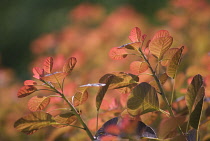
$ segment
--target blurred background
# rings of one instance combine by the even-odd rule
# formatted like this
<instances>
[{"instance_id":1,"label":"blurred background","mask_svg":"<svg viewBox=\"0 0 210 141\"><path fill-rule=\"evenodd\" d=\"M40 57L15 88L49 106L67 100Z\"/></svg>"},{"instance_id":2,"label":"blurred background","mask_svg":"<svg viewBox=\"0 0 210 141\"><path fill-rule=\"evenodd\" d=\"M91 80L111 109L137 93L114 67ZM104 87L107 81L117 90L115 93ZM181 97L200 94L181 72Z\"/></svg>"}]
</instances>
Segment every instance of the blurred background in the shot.
<instances>
[{"instance_id":1,"label":"blurred background","mask_svg":"<svg viewBox=\"0 0 210 141\"><path fill-rule=\"evenodd\" d=\"M115 71L125 71L129 72L129 63L132 58L121 61L114 61L108 58L108 51L113 47L122 45L130 42L128 38L131 29L136 26L140 28L144 34L147 34L147 39L150 39L156 31L163 29L168 30L174 38L173 47L185 46L185 53L182 64L180 66L178 77L183 78L183 85L180 86L178 92L183 93L187 85L187 79L198 73L202 74L205 78L206 84L210 84L209 74L210 68L210 59L209 50L210 44L209 40L210 34L210 0L146 0L126 0L104 1L95 0L90 1L68 0L59 1L53 0L49 1L35 0L23 0L15 1L1 0L0 5L0 69L0 92L1 96L0 101L0 140L4 141L23 140L28 140L32 141L45 139L50 140L85 140L85 137L80 137L80 132L73 132L74 139L67 139L71 134L66 135L66 130L61 132L56 136L48 136L52 129L39 131L33 135L28 136L18 132L13 127L13 123L24 114L29 112L26 107L28 98L18 99L16 95L19 88L23 85L23 81L32 78L32 67L41 66L44 59L49 56L53 56L55 63L55 70L61 68L64 62L68 57L73 56L77 58L78 62L72 75L71 79L67 80L65 92L71 96L79 85L98 82L98 80L103 74ZM209 97L210 86L207 85L206 92ZM95 116L89 116L87 121L93 118ZM205 132L209 131L205 128Z\"/></svg>"}]
</instances>

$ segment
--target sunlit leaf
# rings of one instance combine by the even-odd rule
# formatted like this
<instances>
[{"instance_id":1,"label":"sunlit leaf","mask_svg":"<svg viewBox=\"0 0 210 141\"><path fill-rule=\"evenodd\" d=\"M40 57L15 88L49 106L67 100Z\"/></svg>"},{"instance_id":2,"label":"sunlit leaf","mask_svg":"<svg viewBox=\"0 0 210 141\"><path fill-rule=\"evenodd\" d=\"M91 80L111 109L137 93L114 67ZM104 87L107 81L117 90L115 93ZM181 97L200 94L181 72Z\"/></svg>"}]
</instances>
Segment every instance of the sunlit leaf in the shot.
<instances>
[{"instance_id":1,"label":"sunlit leaf","mask_svg":"<svg viewBox=\"0 0 210 141\"><path fill-rule=\"evenodd\" d=\"M163 37L170 36L169 32L166 30L158 30L160 31L156 32L152 39L153 40L154 40L158 38Z\"/></svg>"},{"instance_id":2,"label":"sunlit leaf","mask_svg":"<svg viewBox=\"0 0 210 141\"><path fill-rule=\"evenodd\" d=\"M37 91L37 88L35 86L31 85L27 85L22 87L21 87L18 92L17 94L18 98L26 97L27 96L31 94L36 91Z\"/></svg>"},{"instance_id":3,"label":"sunlit leaf","mask_svg":"<svg viewBox=\"0 0 210 141\"><path fill-rule=\"evenodd\" d=\"M45 96L35 96L31 98L28 102L28 109L33 112L36 111L42 110L47 107L50 101L50 98Z\"/></svg>"},{"instance_id":4,"label":"sunlit leaf","mask_svg":"<svg viewBox=\"0 0 210 141\"><path fill-rule=\"evenodd\" d=\"M76 93L73 98L73 104L75 107L84 103L88 98L88 93L86 89L85 90L81 90L77 92Z\"/></svg>"},{"instance_id":5,"label":"sunlit leaf","mask_svg":"<svg viewBox=\"0 0 210 141\"><path fill-rule=\"evenodd\" d=\"M51 71L53 67L53 58L51 57L47 57L49 58L46 58L44 62L43 67L45 71L45 72L50 73L51 73Z\"/></svg>"},{"instance_id":6,"label":"sunlit leaf","mask_svg":"<svg viewBox=\"0 0 210 141\"><path fill-rule=\"evenodd\" d=\"M149 84L145 82L142 82L134 88L128 99L127 104L127 109L130 114L134 116L136 115L143 114L145 113L159 110L159 103L155 88L154 88Z\"/></svg>"},{"instance_id":7,"label":"sunlit leaf","mask_svg":"<svg viewBox=\"0 0 210 141\"><path fill-rule=\"evenodd\" d=\"M100 140L102 138L108 136L113 136L125 139L127 138L127 139L131 137L131 135L137 139L141 139L142 137L146 137L157 138L156 134L152 128L146 125L143 122L139 121L127 120L121 119L120 121L118 117L115 117L104 123L104 124L97 132L95 136ZM133 132L132 133L132 134L129 133ZM128 129L130 130L125 130ZM130 131L131 130L133 131Z\"/></svg>"},{"instance_id":8,"label":"sunlit leaf","mask_svg":"<svg viewBox=\"0 0 210 141\"><path fill-rule=\"evenodd\" d=\"M70 73L71 73L77 62L77 59L74 57L70 57L65 63L63 67L63 72L65 72L69 74Z\"/></svg>"},{"instance_id":9,"label":"sunlit leaf","mask_svg":"<svg viewBox=\"0 0 210 141\"><path fill-rule=\"evenodd\" d=\"M180 63L182 52L184 48L184 46L182 46L173 56L169 62L168 66L167 67L166 72L169 77L174 78L177 70L178 68L179 63Z\"/></svg>"},{"instance_id":10,"label":"sunlit leaf","mask_svg":"<svg viewBox=\"0 0 210 141\"><path fill-rule=\"evenodd\" d=\"M109 57L114 60L120 60L126 57L128 53L127 53L125 49L123 48L113 47L115 48L112 48L109 52Z\"/></svg>"},{"instance_id":11,"label":"sunlit leaf","mask_svg":"<svg viewBox=\"0 0 210 141\"><path fill-rule=\"evenodd\" d=\"M103 83L107 85L100 87L100 88L97 94L96 99L96 103L97 111L99 111L101 104L103 100L104 96L108 89L110 84L111 84L112 81L114 77L114 75L109 75L111 76L104 78L106 79L100 80L102 81L99 80L100 83Z\"/></svg>"},{"instance_id":12,"label":"sunlit leaf","mask_svg":"<svg viewBox=\"0 0 210 141\"><path fill-rule=\"evenodd\" d=\"M32 80L25 80L24 83L24 85L37 85L37 82L36 82Z\"/></svg>"},{"instance_id":13,"label":"sunlit leaf","mask_svg":"<svg viewBox=\"0 0 210 141\"><path fill-rule=\"evenodd\" d=\"M110 86L109 84L109 89L117 89L125 87L129 87L129 86L134 84L138 82L139 81L139 77L135 75L129 73L121 72L112 72L114 73L106 74L100 78L99 82L101 83L105 81L110 75L114 75L113 79L112 80Z\"/></svg>"},{"instance_id":14,"label":"sunlit leaf","mask_svg":"<svg viewBox=\"0 0 210 141\"><path fill-rule=\"evenodd\" d=\"M44 77L41 77L42 80L53 83L57 83L62 82L62 81L67 75L67 73L63 72L56 72L54 73L45 75Z\"/></svg>"},{"instance_id":15,"label":"sunlit leaf","mask_svg":"<svg viewBox=\"0 0 210 141\"><path fill-rule=\"evenodd\" d=\"M55 116L54 118L57 123L60 123L56 125L53 125L53 126L58 128L65 127L71 124L75 121L76 121L77 117L71 112L64 112L66 113L62 113L60 114ZM64 125L65 124L67 125Z\"/></svg>"},{"instance_id":16,"label":"sunlit leaf","mask_svg":"<svg viewBox=\"0 0 210 141\"><path fill-rule=\"evenodd\" d=\"M136 27L132 29L130 33L129 39L133 42L140 42L141 38L141 30L137 27Z\"/></svg>"},{"instance_id":17,"label":"sunlit leaf","mask_svg":"<svg viewBox=\"0 0 210 141\"><path fill-rule=\"evenodd\" d=\"M171 36L164 36L166 37L162 37L156 38L149 43L149 46L150 52L160 60L161 60L163 55L170 47L172 45L173 39Z\"/></svg>"},{"instance_id":18,"label":"sunlit leaf","mask_svg":"<svg viewBox=\"0 0 210 141\"><path fill-rule=\"evenodd\" d=\"M33 70L32 70L34 75L33 76L34 78L39 79L41 79L39 78L44 76L44 69L42 69L38 67L34 67Z\"/></svg>"},{"instance_id":19,"label":"sunlit leaf","mask_svg":"<svg viewBox=\"0 0 210 141\"><path fill-rule=\"evenodd\" d=\"M182 125L185 121L186 117L182 116L178 116L180 117L172 117L164 119L163 120L160 125L159 130L159 138L164 139L168 137L168 136L171 137L171 136L169 135L174 133L175 130L176 132L177 127Z\"/></svg>"},{"instance_id":20,"label":"sunlit leaf","mask_svg":"<svg viewBox=\"0 0 210 141\"><path fill-rule=\"evenodd\" d=\"M123 48L123 47L127 49L134 50L138 50L141 46L142 43L140 42L134 42L130 43L123 45L117 48Z\"/></svg>"},{"instance_id":21,"label":"sunlit leaf","mask_svg":"<svg viewBox=\"0 0 210 141\"><path fill-rule=\"evenodd\" d=\"M167 66L169 61L173 58L174 54L180 49L178 48L172 48L168 50L164 53L163 58L161 62L161 65L166 66Z\"/></svg>"},{"instance_id":22,"label":"sunlit leaf","mask_svg":"<svg viewBox=\"0 0 210 141\"><path fill-rule=\"evenodd\" d=\"M147 36L145 33L143 36L142 34L142 38L141 40L143 43L146 38Z\"/></svg>"},{"instance_id":23,"label":"sunlit leaf","mask_svg":"<svg viewBox=\"0 0 210 141\"><path fill-rule=\"evenodd\" d=\"M31 134L42 128L49 126L56 123L55 122L55 121L51 115L42 111L37 111L35 112L34 112L24 116L16 121L14 124L14 128L15 128L19 131L27 134Z\"/></svg>"},{"instance_id":24,"label":"sunlit leaf","mask_svg":"<svg viewBox=\"0 0 210 141\"><path fill-rule=\"evenodd\" d=\"M135 61L131 63L130 66L130 70L135 74L139 74L147 70L148 68L148 64L145 62Z\"/></svg>"},{"instance_id":25,"label":"sunlit leaf","mask_svg":"<svg viewBox=\"0 0 210 141\"><path fill-rule=\"evenodd\" d=\"M205 94L205 90L203 86L203 81L202 76L198 74L199 75L194 76L192 81L190 85L188 86L187 93L185 96L187 106L189 110L190 118L189 122L192 127L196 129L198 128L202 109L204 96Z\"/></svg>"},{"instance_id":26,"label":"sunlit leaf","mask_svg":"<svg viewBox=\"0 0 210 141\"><path fill-rule=\"evenodd\" d=\"M164 84L167 80L168 79L168 75L165 73L163 74L161 74L159 78L159 80L161 84L161 85L165 85ZM160 90L156 81L154 80L150 81L149 84L155 88L157 92L160 92Z\"/></svg>"}]
</instances>

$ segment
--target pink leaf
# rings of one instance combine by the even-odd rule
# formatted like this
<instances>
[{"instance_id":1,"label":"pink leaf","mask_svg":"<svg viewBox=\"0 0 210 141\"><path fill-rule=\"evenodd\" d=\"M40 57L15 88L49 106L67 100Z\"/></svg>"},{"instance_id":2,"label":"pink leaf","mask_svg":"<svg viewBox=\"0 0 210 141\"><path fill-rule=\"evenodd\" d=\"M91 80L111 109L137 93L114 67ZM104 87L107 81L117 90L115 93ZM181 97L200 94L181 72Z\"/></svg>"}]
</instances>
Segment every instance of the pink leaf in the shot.
<instances>
[{"instance_id":1,"label":"pink leaf","mask_svg":"<svg viewBox=\"0 0 210 141\"><path fill-rule=\"evenodd\" d=\"M130 33L129 39L133 42L140 42L141 36L141 30L137 27L136 27L132 29Z\"/></svg>"},{"instance_id":2,"label":"pink leaf","mask_svg":"<svg viewBox=\"0 0 210 141\"><path fill-rule=\"evenodd\" d=\"M153 40L161 37L165 37L170 36L169 32L166 30L158 30L160 31L156 32L152 39Z\"/></svg>"},{"instance_id":3,"label":"pink leaf","mask_svg":"<svg viewBox=\"0 0 210 141\"><path fill-rule=\"evenodd\" d=\"M29 110L34 112L35 111L43 110L49 103L50 102L50 98L49 97L45 97L44 95L44 97L40 96L41 97L37 96L35 96L31 98L28 102L28 108Z\"/></svg>"},{"instance_id":4,"label":"pink leaf","mask_svg":"<svg viewBox=\"0 0 210 141\"><path fill-rule=\"evenodd\" d=\"M147 70L148 68L148 66L146 62L135 61L131 63L130 66L130 70L135 74L139 74Z\"/></svg>"},{"instance_id":5,"label":"pink leaf","mask_svg":"<svg viewBox=\"0 0 210 141\"><path fill-rule=\"evenodd\" d=\"M114 60L120 60L126 57L127 55L127 54L126 50L122 48L115 47L111 49L109 53L110 58Z\"/></svg>"},{"instance_id":6,"label":"pink leaf","mask_svg":"<svg viewBox=\"0 0 210 141\"><path fill-rule=\"evenodd\" d=\"M33 77L37 79L40 79L40 77L44 76L44 69L42 69L38 67L34 67L33 70L33 75L34 73Z\"/></svg>"},{"instance_id":7,"label":"pink leaf","mask_svg":"<svg viewBox=\"0 0 210 141\"><path fill-rule=\"evenodd\" d=\"M50 73L51 73L51 72L53 65L53 58L51 57L47 57L49 58L46 58L44 62L43 67L45 71L45 72Z\"/></svg>"},{"instance_id":8,"label":"pink leaf","mask_svg":"<svg viewBox=\"0 0 210 141\"><path fill-rule=\"evenodd\" d=\"M24 83L24 85L37 85L37 82L36 82L32 80L25 80Z\"/></svg>"}]
</instances>

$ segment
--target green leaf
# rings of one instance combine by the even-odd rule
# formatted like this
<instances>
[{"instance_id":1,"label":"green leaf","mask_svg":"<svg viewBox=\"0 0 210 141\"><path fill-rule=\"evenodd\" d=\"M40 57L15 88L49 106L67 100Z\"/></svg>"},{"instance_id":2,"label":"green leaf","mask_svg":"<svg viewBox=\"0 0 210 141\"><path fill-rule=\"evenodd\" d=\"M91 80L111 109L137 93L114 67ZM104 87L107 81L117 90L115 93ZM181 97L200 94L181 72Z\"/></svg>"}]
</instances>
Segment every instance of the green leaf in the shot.
<instances>
[{"instance_id":1,"label":"green leaf","mask_svg":"<svg viewBox=\"0 0 210 141\"><path fill-rule=\"evenodd\" d=\"M198 74L199 75L194 76L192 81L190 85L188 86L187 93L185 96L186 102L186 104L189 110L190 118L189 122L192 127L196 129L197 129L199 125L200 119L202 108L204 96L205 94L205 90L203 86L203 81L202 76Z\"/></svg>"},{"instance_id":2,"label":"green leaf","mask_svg":"<svg viewBox=\"0 0 210 141\"><path fill-rule=\"evenodd\" d=\"M131 74L123 72L112 72L114 73L106 74L100 78L99 82L101 83L105 81L106 79L112 75L113 75L113 77L111 82L109 86L109 89L120 89L118 88L128 87L133 84L138 82L139 80L138 76Z\"/></svg>"},{"instance_id":3,"label":"green leaf","mask_svg":"<svg viewBox=\"0 0 210 141\"><path fill-rule=\"evenodd\" d=\"M42 110L49 104L50 100L50 98L45 96L35 96L31 98L28 102L28 109L33 112L36 111Z\"/></svg>"},{"instance_id":4,"label":"green leaf","mask_svg":"<svg viewBox=\"0 0 210 141\"><path fill-rule=\"evenodd\" d=\"M182 52L184 48L184 46L182 46L174 55L169 62L168 66L167 67L166 72L169 77L174 78L178 68L179 63L180 63Z\"/></svg>"},{"instance_id":5,"label":"green leaf","mask_svg":"<svg viewBox=\"0 0 210 141\"><path fill-rule=\"evenodd\" d=\"M111 83L114 77L114 75L109 75L109 76L102 80L100 80L100 83L104 83L107 85L100 87L100 88L96 97L96 105L97 111L99 111L101 104L105 94L107 91L109 87L109 86Z\"/></svg>"},{"instance_id":6,"label":"green leaf","mask_svg":"<svg viewBox=\"0 0 210 141\"><path fill-rule=\"evenodd\" d=\"M32 134L38 130L45 127L49 126L56 123L55 122L55 121L51 115L42 111L37 111L32 113L31 113L25 116L24 116L16 121L14 124L14 129L15 127L18 131L28 134Z\"/></svg>"},{"instance_id":7,"label":"green leaf","mask_svg":"<svg viewBox=\"0 0 210 141\"><path fill-rule=\"evenodd\" d=\"M145 114L145 113L159 110L159 103L155 88L154 88L149 84L145 82L142 82L134 88L128 99L127 104L127 109L130 114L134 116L137 115L141 114Z\"/></svg>"}]
</instances>

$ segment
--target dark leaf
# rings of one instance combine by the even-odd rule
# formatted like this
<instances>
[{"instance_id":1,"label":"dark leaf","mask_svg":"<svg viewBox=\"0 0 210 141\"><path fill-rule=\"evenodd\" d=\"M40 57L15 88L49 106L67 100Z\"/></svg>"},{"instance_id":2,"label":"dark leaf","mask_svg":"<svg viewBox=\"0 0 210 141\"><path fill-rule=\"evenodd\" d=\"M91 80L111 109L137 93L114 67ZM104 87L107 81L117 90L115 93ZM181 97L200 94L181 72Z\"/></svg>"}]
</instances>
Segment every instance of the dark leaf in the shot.
<instances>
[{"instance_id":1,"label":"dark leaf","mask_svg":"<svg viewBox=\"0 0 210 141\"><path fill-rule=\"evenodd\" d=\"M14 123L14 129L15 127L18 131L28 134L32 134L38 130L45 127L52 125L56 123L55 121L51 115L42 111L38 111L31 113L25 116L24 116L18 120Z\"/></svg>"},{"instance_id":2,"label":"dark leaf","mask_svg":"<svg viewBox=\"0 0 210 141\"><path fill-rule=\"evenodd\" d=\"M134 116L136 115L143 114L145 113L159 110L159 103L155 88L154 88L149 84L145 82L142 82L134 88L128 99L127 104L127 109L130 114Z\"/></svg>"},{"instance_id":3,"label":"dark leaf","mask_svg":"<svg viewBox=\"0 0 210 141\"><path fill-rule=\"evenodd\" d=\"M107 85L101 87L98 92L96 98L96 103L97 111L99 111L101 104L103 100L104 96L108 89L110 84L111 84L112 81L114 77L114 75L110 75L110 76L105 78L105 80L104 78L102 82L102 80L98 82L103 83Z\"/></svg>"}]
</instances>

